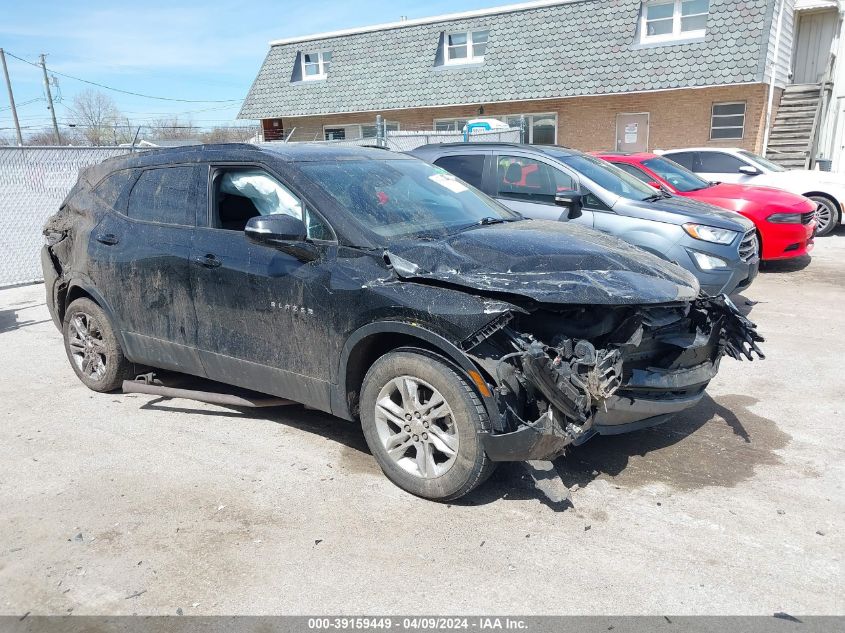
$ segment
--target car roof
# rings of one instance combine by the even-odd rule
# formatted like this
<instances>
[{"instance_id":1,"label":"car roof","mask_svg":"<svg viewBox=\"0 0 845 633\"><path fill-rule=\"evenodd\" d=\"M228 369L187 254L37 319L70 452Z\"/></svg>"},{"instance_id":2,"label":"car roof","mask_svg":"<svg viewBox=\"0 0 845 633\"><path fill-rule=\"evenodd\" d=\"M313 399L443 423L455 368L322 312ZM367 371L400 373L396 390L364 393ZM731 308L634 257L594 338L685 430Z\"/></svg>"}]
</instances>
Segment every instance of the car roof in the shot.
<instances>
[{"instance_id":1,"label":"car roof","mask_svg":"<svg viewBox=\"0 0 845 633\"><path fill-rule=\"evenodd\" d=\"M442 149L471 148L476 150L503 149L513 148L548 155L554 157L580 155L584 153L577 150L563 146L555 145L536 145L520 143L494 142L453 142L451 143L440 143L424 145L415 149L410 152L411 154L422 153L432 153Z\"/></svg>"},{"instance_id":2,"label":"car roof","mask_svg":"<svg viewBox=\"0 0 845 633\"><path fill-rule=\"evenodd\" d=\"M347 160L413 160L409 156L377 147L363 146L341 146L332 144L310 143L287 143L278 142L257 144L243 143L227 143L144 149L108 159L86 170L83 175L91 184L95 184L110 173L121 169L154 167L193 162L255 160L267 157L286 162L313 162Z\"/></svg>"},{"instance_id":3,"label":"car roof","mask_svg":"<svg viewBox=\"0 0 845 633\"><path fill-rule=\"evenodd\" d=\"M703 151L718 151L737 152L742 150L742 148L736 147L688 147L686 148L676 148L663 150L663 149L657 151L664 153L674 152L672 153L680 152Z\"/></svg>"},{"instance_id":4,"label":"car roof","mask_svg":"<svg viewBox=\"0 0 845 633\"><path fill-rule=\"evenodd\" d=\"M596 156L608 160L618 159L624 162L638 162L659 157L659 155L651 152L606 152L599 151L590 153Z\"/></svg>"}]
</instances>

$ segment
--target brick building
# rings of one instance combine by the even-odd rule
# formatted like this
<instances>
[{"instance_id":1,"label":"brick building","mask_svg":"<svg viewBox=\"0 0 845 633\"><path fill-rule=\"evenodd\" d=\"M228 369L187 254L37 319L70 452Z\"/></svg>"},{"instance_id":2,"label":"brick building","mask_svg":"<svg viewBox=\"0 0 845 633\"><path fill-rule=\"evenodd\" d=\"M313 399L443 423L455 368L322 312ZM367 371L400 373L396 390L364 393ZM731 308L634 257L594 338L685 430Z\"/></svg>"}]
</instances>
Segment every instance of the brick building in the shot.
<instances>
[{"instance_id":1,"label":"brick building","mask_svg":"<svg viewBox=\"0 0 845 633\"><path fill-rule=\"evenodd\" d=\"M317 140L375 135L375 116L381 114L391 127L402 129L460 129L467 120L481 115L514 122L525 115L530 142L560 144L584 150L631 150L706 145L738 146L760 151L769 119L773 122L782 89L788 81L791 45L781 46L785 30L791 30L793 0L542 0L514 5L274 41L240 112L240 118L261 119L266 140Z\"/></svg>"}]
</instances>

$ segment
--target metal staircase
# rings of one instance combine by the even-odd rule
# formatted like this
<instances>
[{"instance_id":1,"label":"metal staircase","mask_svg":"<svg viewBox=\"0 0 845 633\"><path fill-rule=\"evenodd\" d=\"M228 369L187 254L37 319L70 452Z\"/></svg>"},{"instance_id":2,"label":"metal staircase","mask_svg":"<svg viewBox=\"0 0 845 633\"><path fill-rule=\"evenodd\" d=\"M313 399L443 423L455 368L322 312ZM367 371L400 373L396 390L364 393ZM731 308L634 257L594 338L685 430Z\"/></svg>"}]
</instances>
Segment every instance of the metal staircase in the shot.
<instances>
[{"instance_id":1,"label":"metal staircase","mask_svg":"<svg viewBox=\"0 0 845 633\"><path fill-rule=\"evenodd\" d=\"M823 102L822 97L822 84L793 84L787 86L782 94L780 104L769 137L766 155L768 159L786 168L793 169L805 169L810 167Z\"/></svg>"}]
</instances>

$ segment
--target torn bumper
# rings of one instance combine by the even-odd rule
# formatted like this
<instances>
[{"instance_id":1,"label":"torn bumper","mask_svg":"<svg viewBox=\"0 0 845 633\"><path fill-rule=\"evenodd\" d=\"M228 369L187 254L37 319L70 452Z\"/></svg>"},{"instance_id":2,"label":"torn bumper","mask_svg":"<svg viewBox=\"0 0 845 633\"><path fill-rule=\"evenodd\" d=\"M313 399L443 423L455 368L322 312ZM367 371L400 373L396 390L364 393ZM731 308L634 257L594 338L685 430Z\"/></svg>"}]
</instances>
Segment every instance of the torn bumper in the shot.
<instances>
[{"instance_id":1,"label":"torn bumper","mask_svg":"<svg viewBox=\"0 0 845 633\"><path fill-rule=\"evenodd\" d=\"M48 246L44 245L41 250L41 259L47 306L52 319L55 325L61 330L61 323L57 309L56 285L60 275L55 266Z\"/></svg>"},{"instance_id":2,"label":"torn bumper","mask_svg":"<svg viewBox=\"0 0 845 633\"><path fill-rule=\"evenodd\" d=\"M487 435L482 439L488 456L495 461L538 460L551 459L562 454L565 446L582 444L595 435L614 435L657 425L694 406L702 399L706 387L718 371L722 356L752 360L754 356L764 357L756 342L763 341L752 324L726 296L708 297L703 295L687 308L643 308L639 314L625 319L606 335L601 348L584 339L557 338L551 346L528 334L512 335L512 342L519 351L502 357L497 368L498 376L503 363L518 358L518 363L502 370L507 379L498 387L501 394L514 394L517 386L526 405L521 410L534 415L522 417L512 404L499 404L510 418L518 422L510 432Z\"/></svg>"},{"instance_id":3,"label":"torn bumper","mask_svg":"<svg viewBox=\"0 0 845 633\"><path fill-rule=\"evenodd\" d=\"M640 430L667 422L677 414L696 405L704 396L703 388L697 389L693 384L691 392L672 397L635 397L623 395L614 395L607 399L603 408L595 413L590 427L574 438L562 436L548 428L525 426L514 432L495 435L486 433L482 439L489 458L493 461L519 461L551 458L560 454L568 444L580 445L596 435L615 435ZM715 375L716 364L706 363L695 371L687 372L687 377L697 380L706 375ZM677 379L681 376L670 376Z\"/></svg>"}]
</instances>

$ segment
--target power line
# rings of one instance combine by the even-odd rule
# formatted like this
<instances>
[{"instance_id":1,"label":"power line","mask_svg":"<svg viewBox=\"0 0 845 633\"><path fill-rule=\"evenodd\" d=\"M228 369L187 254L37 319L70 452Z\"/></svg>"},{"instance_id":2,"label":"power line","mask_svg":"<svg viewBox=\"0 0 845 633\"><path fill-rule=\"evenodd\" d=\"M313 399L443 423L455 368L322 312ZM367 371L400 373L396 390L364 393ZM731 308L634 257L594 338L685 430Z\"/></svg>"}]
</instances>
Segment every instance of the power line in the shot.
<instances>
[{"instance_id":1,"label":"power line","mask_svg":"<svg viewBox=\"0 0 845 633\"><path fill-rule=\"evenodd\" d=\"M49 72L63 77L99 87L107 90L138 97L171 102L190 103L235 103L243 101L243 99L219 100L198 100L182 99L149 95L120 89L74 76L54 70L50 68ZM6 51L8 56L41 69L41 65L27 60Z\"/></svg>"}]
</instances>

